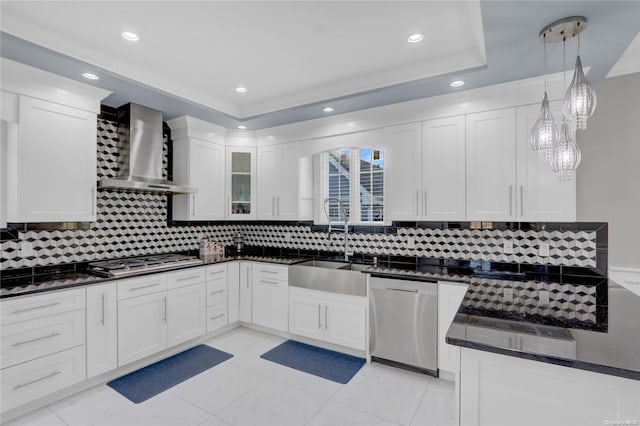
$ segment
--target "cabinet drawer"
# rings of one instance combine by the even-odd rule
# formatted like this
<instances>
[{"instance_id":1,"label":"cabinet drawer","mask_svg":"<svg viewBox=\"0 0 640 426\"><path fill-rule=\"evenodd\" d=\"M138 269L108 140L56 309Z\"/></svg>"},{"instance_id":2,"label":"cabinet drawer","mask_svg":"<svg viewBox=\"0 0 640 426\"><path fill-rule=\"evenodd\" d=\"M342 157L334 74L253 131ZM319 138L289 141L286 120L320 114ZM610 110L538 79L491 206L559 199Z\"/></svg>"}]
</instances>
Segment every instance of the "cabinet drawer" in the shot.
<instances>
[{"instance_id":1,"label":"cabinet drawer","mask_svg":"<svg viewBox=\"0 0 640 426\"><path fill-rule=\"evenodd\" d=\"M207 282L207 287L206 289L207 293L206 298L207 306L215 305L221 303L226 303L227 299L226 288L226 281L217 280L212 282Z\"/></svg>"},{"instance_id":2,"label":"cabinet drawer","mask_svg":"<svg viewBox=\"0 0 640 426\"><path fill-rule=\"evenodd\" d=\"M208 307L206 312L207 314L207 325L206 329L208 333L227 325L227 312L226 303L222 303L220 304Z\"/></svg>"},{"instance_id":3,"label":"cabinet drawer","mask_svg":"<svg viewBox=\"0 0 640 426\"><path fill-rule=\"evenodd\" d=\"M117 290L118 294L118 300L159 292L167 290L167 274L153 274L147 276L119 281Z\"/></svg>"},{"instance_id":4,"label":"cabinet drawer","mask_svg":"<svg viewBox=\"0 0 640 426\"><path fill-rule=\"evenodd\" d=\"M254 287L259 286L272 287L276 287L280 289L284 290L288 292L288 281L276 280L270 277L257 277L253 283ZM255 290L254 293L255 295Z\"/></svg>"},{"instance_id":5,"label":"cabinet drawer","mask_svg":"<svg viewBox=\"0 0 640 426\"><path fill-rule=\"evenodd\" d=\"M85 306L85 289L75 289L71 290L22 297L5 301L0 304L1 308L1 324L4 325L33 319L84 308Z\"/></svg>"},{"instance_id":6,"label":"cabinet drawer","mask_svg":"<svg viewBox=\"0 0 640 426\"><path fill-rule=\"evenodd\" d=\"M255 263L253 267L254 277L259 278L264 278L272 280L279 280L288 281L288 266L273 265L265 263Z\"/></svg>"},{"instance_id":7,"label":"cabinet drawer","mask_svg":"<svg viewBox=\"0 0 640 426\"><path fill-rule=\"evenodd\" d=\"M2 368L8 367L80 345L85 344L85 310L78 310L60 314L2 326L1 331L1 340L2 344L1 353L1 362Z\"/></svg>"},{"instance_id":8,"label":"cabinet drawer","mask_svg":"<svg viewBox=\"0 0 640 426\"><path fill-rule=\"evenodd\" d=\"M219 265L211 265L206 267L206 281L221 279L226 279L227 275L227 264L221 264Z\"/></svg>"},{"instance_id":9,"label":"cabinet drawer","mask_svg":"<svg viewBox=\"0 0 640 426\"><path fill-rule=\"evenodd\" d=\"M201 268L191 268L184 270L176 272L172 272L168 274L168 288L171 289L178 288L201 283L205 282L205 269L200 267Z\"/></svg>"},{"instance_id":10,"label":"cabinet drawer","mask_svg":"<svg viewBox=\"0 0 640 426\"><path fill-rule=\"evenodd\" d=\"M0 378L2 393L2 410L6 411L55 392L85 379L85 346L80 346L75 348L60 352L6 369L0 370Z\"/></svg>"}]
</instances>

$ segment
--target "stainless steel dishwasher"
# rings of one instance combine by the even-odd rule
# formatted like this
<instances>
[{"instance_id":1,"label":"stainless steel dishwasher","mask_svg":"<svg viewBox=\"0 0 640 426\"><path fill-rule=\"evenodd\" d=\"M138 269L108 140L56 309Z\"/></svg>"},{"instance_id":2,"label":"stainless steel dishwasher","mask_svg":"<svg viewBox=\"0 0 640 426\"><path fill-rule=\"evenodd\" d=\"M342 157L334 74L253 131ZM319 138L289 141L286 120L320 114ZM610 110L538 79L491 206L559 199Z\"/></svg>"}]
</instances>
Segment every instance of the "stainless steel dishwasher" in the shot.
<instances>
[{"instance_id":1,"label":"stainless steel dishwasher","mask_svg":"<svg viewBox=\"0 0 640 426\"><path fill-rule=\"evenodd\" d=\"M416 282L385 278L371 277L370 282L370 353L373 360L408 367L433 375L438 376L437 362L437 283L425 282Z\"/></svg>"}]
</instances>

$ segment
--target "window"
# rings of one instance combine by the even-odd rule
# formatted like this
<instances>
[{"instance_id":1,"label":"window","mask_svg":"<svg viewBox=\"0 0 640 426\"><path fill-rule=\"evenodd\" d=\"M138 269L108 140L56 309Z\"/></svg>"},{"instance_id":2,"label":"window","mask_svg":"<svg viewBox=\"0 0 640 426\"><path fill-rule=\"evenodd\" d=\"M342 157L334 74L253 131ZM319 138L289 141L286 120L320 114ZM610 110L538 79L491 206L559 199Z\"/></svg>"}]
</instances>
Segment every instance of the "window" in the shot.
<instances>
[{"instance_id":1,"label":"window","mask_svg":"<svg viewBox=\"0 0 640 426\"><path fill-rule=\"evenodd\" d=\"M320 196L318 222L340 222L344 220L342 212L337 202L333 201L328 203L325 212L324 199L333 198L340 200L345 209L349 223L378 223L384 221L384 150L370 147L365 148L339 149L319 154L319 184Z\"/></svg>"}]
</instances>

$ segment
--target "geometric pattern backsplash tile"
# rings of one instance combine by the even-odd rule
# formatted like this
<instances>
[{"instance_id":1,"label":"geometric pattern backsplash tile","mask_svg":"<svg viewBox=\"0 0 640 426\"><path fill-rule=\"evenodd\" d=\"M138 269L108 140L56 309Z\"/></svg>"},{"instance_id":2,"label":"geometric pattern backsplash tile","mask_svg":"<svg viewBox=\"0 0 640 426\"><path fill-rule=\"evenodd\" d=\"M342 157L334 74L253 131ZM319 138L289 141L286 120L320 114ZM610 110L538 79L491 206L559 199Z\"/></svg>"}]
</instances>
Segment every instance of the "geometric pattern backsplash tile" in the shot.
<instances>
[{"instance_id":1,"label":"geometric pattern backsplash tile","mask_svg":"<svg viewBox=\"0 0 640 426\"><path fill-rule=\"evenodd\" d=\"M19 240L1 242L0 269L28 267L198 249L199 239L208 236L226 245L231 244L234 235L241 231L245 236L245 243L256 246L323 251L342 251L344 244L344 234L313 231L310 226L290 225L268 225L244 223L216 225L167 226L166 196L117 190L99 190L97 198L97 221L91 224L90 230L44 231L19 232ZM349 233L349 250L361 254L411 256L461 260L474 260L587 267L596 267L596 231L558 231L415 228L398 228L396 234L374 233ZM97 178L114 177L118 170L118 140L116 123L108 120L98 119ZM539 256L540 243L549 244L549 256ZM513 252L506 254L502 248L505 241L513 242ZM32 253L24 255L23 242L31 243ZM166 176L167 151L165 146L164 172ZM408 246L409 239L414 241L413 247Z\"/></svg>"},{"instance_id":2,"label":"geometric pattern backsplash tile","mask_svg":"<svg viewBox=\"0 0 640 426\"><path fill-rule=\"evenodd\" d=\"M470 286L463 303L463 307L512 312L527 315L538 315L558 319L577 320L583 322L596 322L596 286L591 286L530 281L509 281L490 279L474 279L474 285ZM512 287L513 293L512 299L504 300L504 287ZM541 301L539 295L541 290L548 291L549 301Z\"/></svg>"}]
</instances>

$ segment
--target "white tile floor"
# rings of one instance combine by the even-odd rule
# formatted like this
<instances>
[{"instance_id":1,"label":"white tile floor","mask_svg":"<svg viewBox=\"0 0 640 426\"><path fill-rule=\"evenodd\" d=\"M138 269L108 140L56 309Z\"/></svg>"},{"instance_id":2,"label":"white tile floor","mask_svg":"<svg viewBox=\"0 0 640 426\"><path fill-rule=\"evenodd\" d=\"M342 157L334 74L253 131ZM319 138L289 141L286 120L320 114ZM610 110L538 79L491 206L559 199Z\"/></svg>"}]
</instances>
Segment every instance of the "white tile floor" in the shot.
<instances>
[{"instance_id":1,"label":"white tile floor","mask_svg":"<svg viewBox=\"0 0 640 426\"><path fill-rule=\"evenodd\" d=\"M234 354L234 357L140 404L134 404L105 385L98 386L7 423L6 426L86 426L91 425L108 426L184 426L195 425L218 426L230 425L239 426L262 425L293 426L384 425L447 426L453 424L454 396L453 383L375 363L365 365L348 384L342 385L261 359L260 355L286 339L244 328L237 328L208 342L213 347Z\"/></svg>"}]
</instances>

